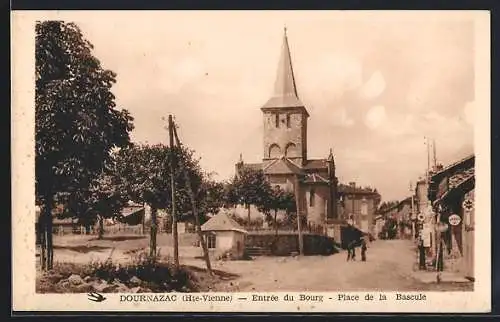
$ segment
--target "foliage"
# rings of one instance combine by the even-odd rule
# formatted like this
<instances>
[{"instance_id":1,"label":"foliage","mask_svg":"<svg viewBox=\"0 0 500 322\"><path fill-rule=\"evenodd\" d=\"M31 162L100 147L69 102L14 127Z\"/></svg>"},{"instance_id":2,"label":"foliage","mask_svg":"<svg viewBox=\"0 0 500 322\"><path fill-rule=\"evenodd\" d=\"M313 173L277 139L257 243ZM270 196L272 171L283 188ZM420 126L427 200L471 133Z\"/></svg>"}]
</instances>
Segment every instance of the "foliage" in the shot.
<instances>
[{"instance_id":1,"label":"foliage","mask_svg":"<svg viewBox=\"0 0 500 322\"><path fill-rule=\"evenodd\" d=\"M90 190L92 183L104 169L104 165L111 159L110 151L114 148L127 146L130 140L129 133L133 128L133 119L127 110L117 110L111 88L116 81L116 73L103 68L99 60L92 55L93 45L84 37L77 24L58 21L36 22L35 55L35 185L36 196L43 210L40 221L40 232L48 237L43 240L41 257L43 269L51 269L53 264L52 229L52 219L51 215L54 199L57 193L65 193L71 195ZM76 196L75 199L86 199Z\"/></svg>"},{"instance_id":2,"label":"foliage","mask_svg":"<svg viewBox=\"0 0 500 322\"><path fill-rule=\"evenodd\" d=\"M117 110L111 88L116 79L116 74L109 70L103 69L98 59L91 54L92 44L85 39L80 29L73 23L66 23L59 21L45 21L36 24L36 87L35 94L36 110L35 114L36 130L36 192L40 199L51 197L53 193L63 191L71 193L90 186L94 176L102 171L104 162L110 159L110 150L115 147L123 147L129 143L129 132L133 129L132 118L126 110Z\"/></svg>"},{"instance_id":3,"label":"foliage","mask_svg":"<svg viewBox=\"0 0 500 322\"><path fill-rule=\"evenodd\" d=\"M248 208L252 205L258 207L261 211L265 212L269 211L269 202L272 189L262 170L243 169L233 180L231 184L231 188L227 191L231 196L227 199L232 199L234 203L242 205Z\"/></svg>"},{"instance_id":4,"label":"foliage","mask_svg":"<svg viewBox=\"0 0 500 322\"><path fill-rule=\"evenodd\" d=\"M385 239L392 239L396 238L398 229L398 224L396 220L392 218L387 218L382 228L381 233L380 233L384 240Z\"/></svg>"},{"instance_id":5,"label":"foliage","mask_svg":"<svg viewBox=\"0 0 500 322\"><path fill-rule=\"evenodd\" d=\"M111 218L119 216L121 210L127 204L128 196L126 192L120 184L119 177L116 172L115 161L112 164L107 166L104 171L100 173L98 177L93 180L89 190L81 190L60 198L66 204L65 211L65 215L78 218L81 225L90 225L95 223L96 219Z\"/></svg>"},{"instance_id":6,"label":"foliage","mask_svg":"<svg viewBox=\"0 0 500 322\"><path fill-rule=\"evenodd\" d=\"M172 210L172 196L170 163L181 159L188 173L193 191L199 191L203 183L204 176L198 160L194 158L194 152L184 147L175 147L173 148L160 144L154 145L134 145L119 151L117 159L117 173L121 180L120 185L126 189L131 200L140 203L146 203L153 208L160 209L166 209L170 214ZM191 212L191 205L183 173L177 170L174 175L175 191L175 199L176 213L182 215Z\"/></svg>"}]
</instances>

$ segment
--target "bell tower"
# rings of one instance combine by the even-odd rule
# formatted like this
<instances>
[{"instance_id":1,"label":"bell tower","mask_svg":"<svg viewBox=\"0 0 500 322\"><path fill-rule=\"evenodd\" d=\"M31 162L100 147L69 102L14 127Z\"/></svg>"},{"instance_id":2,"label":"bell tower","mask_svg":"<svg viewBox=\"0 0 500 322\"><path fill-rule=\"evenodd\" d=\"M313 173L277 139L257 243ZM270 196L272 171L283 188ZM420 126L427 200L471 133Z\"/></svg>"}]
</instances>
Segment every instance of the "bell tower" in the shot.
<instances>
[{"instance_id":1,"label":"bell tower","mask_svg":"<svg viewBox=\"0 0 500 322\"><path fill-rule=\"evenodd\" d=\"M261 109L263 113L264 125L264 162L285 156L300 166L304 165L307 160L307 120L309 115L304 105L298 97L288 40L286 27L285 26L281 55L277 72L273 95Z\"/></svg>"}]
</instances>

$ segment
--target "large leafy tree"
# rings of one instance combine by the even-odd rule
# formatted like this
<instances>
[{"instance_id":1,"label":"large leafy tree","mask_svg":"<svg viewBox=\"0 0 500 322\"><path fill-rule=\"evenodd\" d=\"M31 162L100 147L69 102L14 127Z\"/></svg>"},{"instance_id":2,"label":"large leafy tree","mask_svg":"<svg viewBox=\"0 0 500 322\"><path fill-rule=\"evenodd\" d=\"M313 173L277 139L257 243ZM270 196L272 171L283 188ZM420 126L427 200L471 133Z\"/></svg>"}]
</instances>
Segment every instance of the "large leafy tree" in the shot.
<instances>
[{"instance_id":1,"label":"large leafy tree","mask_svg":"<svg viewBox=\"0 0 500 322\"><path fill-rule=\"evenodd\" d=\"M231 188L227 191L235 203L242 205L248 210L248 221L250 224L251 218L250 206L253 205L255 206L265 213L270 209L268 208L270 197L272 193L272 189L269 183L266 179L263 171L261 170L243 169L233 180L230 186Z\"/></svg>"},{"instance_id":2,"label":"large leafy tree","mask_svg":"<svg viewBox=\"0 0 500 322\"><path fill-rule=\"evenodd\" d=\"M37 198L40 202L42 211L39 224L42 235L42 269L51 269L53 261L52 236L52 209L54 205L54 196L62 191L71 194L88 189L97 176L103 171L104 164L110 157L110 150L115 147L123 147L129 143L129 132L133 129L132 118L127 111L117 109L111 89L116 80L116 73L103 68L100 62L92 53L93 45L84 37L77 24L58 21L45 21L36 23L35 74L36 80L35 99L36 157L35 162Z\"/></svg>"},{"instance_id":3,"label":"large leafy tree","mask_svg":"<svg viewBox=\"0 0 500 322\"><path fill-rule=\"evenodd\" d=\"M67 196L65 211L67 215L78 218L80 224L84 225L86 228L98 222L99 226L98 231L98 238L102 240L104 232L104 218L115 218L119 216L121 211L129 200L127 192L120 183L120 178L116 172L116 166L114 161L112 164L107 165L103 171L93 180L88 190L81 190Z\"/></svg>"},{"instance_id":4,"label":"large leafy tree","mask_svg":"<svg viewBox=\"0 0 500 322\"><path fill-rule=\"evenodd\" d=\"M161 144L154 145L136 145L120 150L117 160L117 174L121 181L120 185L125 188L132 201L148 204L151 209L150 256L156 256L157 213L158 209L165 209L168 213L172 213L172 192L170 163L174 163L174 168L178 170L174 173L175 195L175 211L179 219L192 212L192 207L187 189L184 173L177 169L177 165L181 162L188 175L193 191L200 191L204 181L204 175L199 164L199 160L194 157L194 152L184 147L171 147Z\"/></svg>"}]
</instances>

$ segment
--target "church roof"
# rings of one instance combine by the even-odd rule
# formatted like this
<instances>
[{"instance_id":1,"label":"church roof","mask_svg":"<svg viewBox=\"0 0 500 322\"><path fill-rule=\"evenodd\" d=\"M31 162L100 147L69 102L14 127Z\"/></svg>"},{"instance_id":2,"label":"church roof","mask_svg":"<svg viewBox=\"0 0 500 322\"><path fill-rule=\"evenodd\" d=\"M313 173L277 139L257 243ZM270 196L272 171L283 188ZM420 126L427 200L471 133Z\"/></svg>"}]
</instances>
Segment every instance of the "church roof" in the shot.
<instances>
[{"instance_id":1,"label":"church roof","mask_svg":"<svg viewBox=\"0 0 500 322\"><path fill-rule=\"evenodd\" d=\"M304 169L324 169L328 168L328 160L326 159L315 159L311 160L307 160L304 166Z\"/></svg>"},{"instance_id":2,"label":"church roof","mask_svg":"<svg viewBox=\"0 0 500 322\"><path fill-rule=\"evenodd\" d=\"M296 165L296 164L285 157L281 157L283 158L276 159L272 161L263 168L265 174L288 174L292 173L297 174L302 174L302 170L300 166Z\"/></svg>"},{"instance_id":3,"label":"church roof","mask_svg":"<svg viewBox=\"0 0 500 322\"><path fill-rule=\"evenodd\" d=\"M202 225L201 228L202 231L238 231L244 233L248 232L224 212L220 212L219 214L215 215Z\"/></svg>"},{"instance_id":4,"label":"church roof","mask_svg":"<svg viewBox=\"0 0 500 322\"><path fill-rule=\"evenodd\" d=\"M307 183L329 183L330 181L321 175L316 173L310 173L312 174L307 174L305 179L304 182Z\"/></svg>"},{"instance_id":5,"label":"church roof","mask_svg":"<svg viewBox=\"0 0 500 322\"><path fill-rule=\"evenodd\" d=\"M243 166L244 168L254 170L262 170L263 166L263 164L261 163L244 163Z\"/></svg>"},{"instance_id":6,"label":"church roof","mask_svg":"<svg viewBox=\"0 0 500 322\"><path fill-rule=\"evenodd\" d=\"M273 95L263 107L263 109L270 108L281 108L300 107L304 107L304 105L300 100L298 96L292 64L291 57L286 31L286 27L285 30L283 40L282 50L277 72ZM307 111L305 111L306 115Z\"/></svg>"}]
</instances>

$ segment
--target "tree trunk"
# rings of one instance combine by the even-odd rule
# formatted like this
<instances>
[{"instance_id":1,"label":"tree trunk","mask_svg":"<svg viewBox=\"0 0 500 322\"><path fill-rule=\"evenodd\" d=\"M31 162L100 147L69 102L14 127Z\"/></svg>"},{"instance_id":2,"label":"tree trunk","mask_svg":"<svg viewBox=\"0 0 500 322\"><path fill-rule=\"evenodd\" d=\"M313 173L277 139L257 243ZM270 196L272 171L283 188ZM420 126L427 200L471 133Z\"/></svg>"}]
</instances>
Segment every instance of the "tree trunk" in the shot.
<instances>
[{"instance_id":1,"label":"tree trunk","mask_svg":"<svg viewBox=\"0 0 500 322\"><path fill-rule=\"evenodd\" d=\"M53 200L51 195L45 201L42 212L40 217L41 221L41 234L42 238L41 245L41 252L42 270L47 271L53 269L53 250L52 227L53 225L52 220L52 206Z\"/></svg>"},{"instance_id":2,"label":"tree trunk","mask_svg":"<svg viewBox=\"0 0 500 322\"><path fill-rule=\"evenodd\" d=\"M246 207L247 209L248 221L248 225L250 228L251 224L250 226L251 222L251 212L250 205L247 205Z\"/></svg>"},{"instance_id":3,"label":"tree trunk","mask_svg":"<svg viewBox=\"0 0 500 322\"><path fill-rule=\"evenodd\" d=\"M275 229L276 237L278 234L278 229L277 216L277 212L279 211L275 210L274 219Z\"/></svg>"},{"instance_id":4,"label":"tree trunk","mask_svg":"<svg viewBox=\"0 0 500 322\"><path fill-rule=\"evenodd\" d=\"M156 246L157 238L157 208L155 207L151 207L151 217L150 238L150 258L151 256L154 260L156 256L156 252L157 244Z\"/></svg>"},{"instance_id":5,"label":"tree trunk","mask_svg":"<svg viewBox=\"0 0 500 322\"><path fill-rule=\"evenodd\" d=\"M98 238L99 240L103 239L104 231L104 220L103 216L99 215L98 220L99 224L98 231Z\"/></svg>"},{"instance_id":6,"label":"tree trunk","mask_svg":"<svg viewBox=\"0 0 500 322\"><path fill-rule=\"evenodd\" d=\"M44 206L41 206L41 211L38 222L38 233L40 241L40 267L42 271L46 270L46 246L45 237L46 223Z\"/></svg>"}]
</instances>

